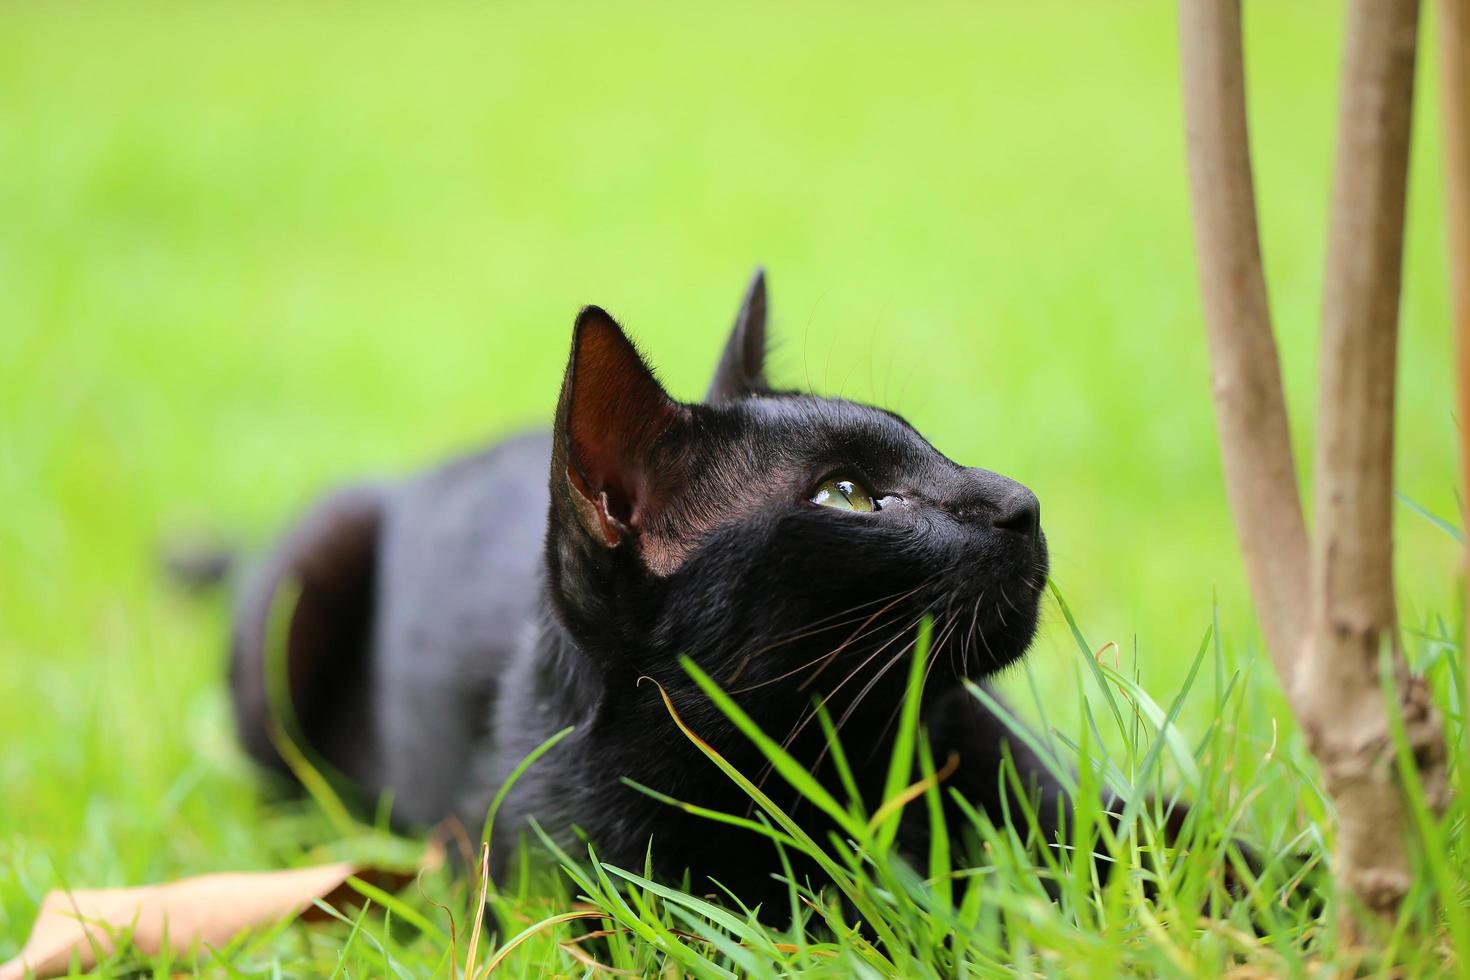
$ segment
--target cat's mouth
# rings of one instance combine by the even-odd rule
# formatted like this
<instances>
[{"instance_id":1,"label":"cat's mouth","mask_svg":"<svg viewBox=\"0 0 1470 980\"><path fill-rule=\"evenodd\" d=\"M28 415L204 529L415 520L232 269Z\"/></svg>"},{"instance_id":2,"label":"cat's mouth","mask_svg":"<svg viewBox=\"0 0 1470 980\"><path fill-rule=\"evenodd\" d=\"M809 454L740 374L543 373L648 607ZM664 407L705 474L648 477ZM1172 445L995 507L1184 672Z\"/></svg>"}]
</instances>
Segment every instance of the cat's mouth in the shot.
<instances>
[{"instance_id":1,"label":"cat's mouth","mask_svg":"<svg viewBox=\"0 0 1470 980\"><path fill-rule=\"evenodd\" d=\"M1024 540L1008 534L998 553L991 551L981 568L958 569L949 576L942 595L930 607L934 654L953 663L956 677L977 680L1013 664L1023 656L1037 632L1041 598L1046 586L1048 567L1047 549L1044 535L1037 529L1033 537Z\"/></svg>"}]
</instances>

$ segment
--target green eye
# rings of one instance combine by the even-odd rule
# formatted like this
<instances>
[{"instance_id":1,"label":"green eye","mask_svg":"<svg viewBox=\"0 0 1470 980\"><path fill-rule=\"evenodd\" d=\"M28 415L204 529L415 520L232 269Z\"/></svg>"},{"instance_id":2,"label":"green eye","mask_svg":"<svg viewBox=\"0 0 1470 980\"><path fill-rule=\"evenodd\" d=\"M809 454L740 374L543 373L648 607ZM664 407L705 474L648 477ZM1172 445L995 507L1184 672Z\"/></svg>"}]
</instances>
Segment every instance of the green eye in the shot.
<instances>
[{"instance_id":1,"label":"green eye","mask_svg":"<svg viewBox=\"0 0 1470 980\"><path fill-rule=\"evenodd\" d=\"M867 513L878 509L875 502L867 489L849 479L832 479L822 483L810 499L815 504L836 509Z\"/></svg>"}]
</instances>

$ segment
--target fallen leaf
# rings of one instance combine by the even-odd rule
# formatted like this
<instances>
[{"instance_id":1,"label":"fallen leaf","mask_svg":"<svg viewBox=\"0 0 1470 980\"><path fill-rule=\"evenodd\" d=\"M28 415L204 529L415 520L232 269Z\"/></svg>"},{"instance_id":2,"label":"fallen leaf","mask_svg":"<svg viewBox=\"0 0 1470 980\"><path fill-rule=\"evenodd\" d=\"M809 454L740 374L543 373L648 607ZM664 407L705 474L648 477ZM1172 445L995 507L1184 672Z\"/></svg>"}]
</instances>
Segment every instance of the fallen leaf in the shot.
<instances>
[{"instance_id":1,"label":"fallen leaf","mask_svg":"<svg viewBox=\"0 0 1470 980\"><path fill-rule=\"evenodd\" d=\"M347 882L353 875L392 891L412 879L412 875L365 868L345 862L290 870L210 874L167 883L120 889L52 891L45 896L27 943L17 957L0 966L0 980L53 977L69 971L74 956L84 971L96 965L98 956L112 952L121 937L144 956L156 956L168 948L176 956L187 956L201 944L222 947L245 930L270 925L315 910L316 899L332 904L360 904L361 899Z\"/></svg>"}]
</instances>

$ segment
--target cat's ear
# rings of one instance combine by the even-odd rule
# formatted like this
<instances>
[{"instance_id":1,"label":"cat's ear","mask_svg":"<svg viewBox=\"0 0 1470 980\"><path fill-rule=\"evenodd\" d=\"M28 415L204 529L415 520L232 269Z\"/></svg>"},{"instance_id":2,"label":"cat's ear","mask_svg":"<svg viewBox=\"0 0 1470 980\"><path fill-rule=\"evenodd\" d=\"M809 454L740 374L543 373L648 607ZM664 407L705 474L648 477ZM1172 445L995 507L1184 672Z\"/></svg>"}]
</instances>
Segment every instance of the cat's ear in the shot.
<instances>
[{"instance_id":1,"label":"cat's ear","mask_svg":"<svg viewBox=\"0 0 1470 980\"><path fill-rule=\"evenodd\" d=\"M669 397L616 322L604 310L590 305L581 311L575 324L571 355L564 379L557 411L555 466L564 469L565 482L552 492L564 494L581 525L597 543L612 549L632 534L662 502L651 451L658 439L685 418L689 410Z\"/></svg>"},{"instance_id":2,"label":"cat's ear","mask_svg":"<svg viewBox=\"0 0 1470 980\"><path fill-rule=\"evenodd\" d=\"M770 391L764 376L765 332L767 313L767 300L764 270L758 266L750 282L723 354L706 397L706 402L712 404Z\"/></svg>"}]
</instances>

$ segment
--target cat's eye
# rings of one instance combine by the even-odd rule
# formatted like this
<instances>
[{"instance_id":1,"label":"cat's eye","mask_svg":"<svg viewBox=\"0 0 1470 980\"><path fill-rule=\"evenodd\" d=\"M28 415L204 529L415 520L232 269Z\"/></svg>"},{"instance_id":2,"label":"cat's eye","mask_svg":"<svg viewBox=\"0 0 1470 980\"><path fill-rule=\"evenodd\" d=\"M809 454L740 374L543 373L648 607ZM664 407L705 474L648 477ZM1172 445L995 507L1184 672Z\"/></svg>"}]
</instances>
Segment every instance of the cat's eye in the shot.
<instances>
[{"instance_id":1,"label":"cat's eye","mask_svg":"<svg viewBox=\"0 0 1470 980\"><path fill-rule=\"evenodd\" d=\"M810 499L812 503L822 506L842 510L866 513L878 510L878 505L869 491L860 484L850 479L828 479L818 487Z\"/></svg>"}]
</instances>

